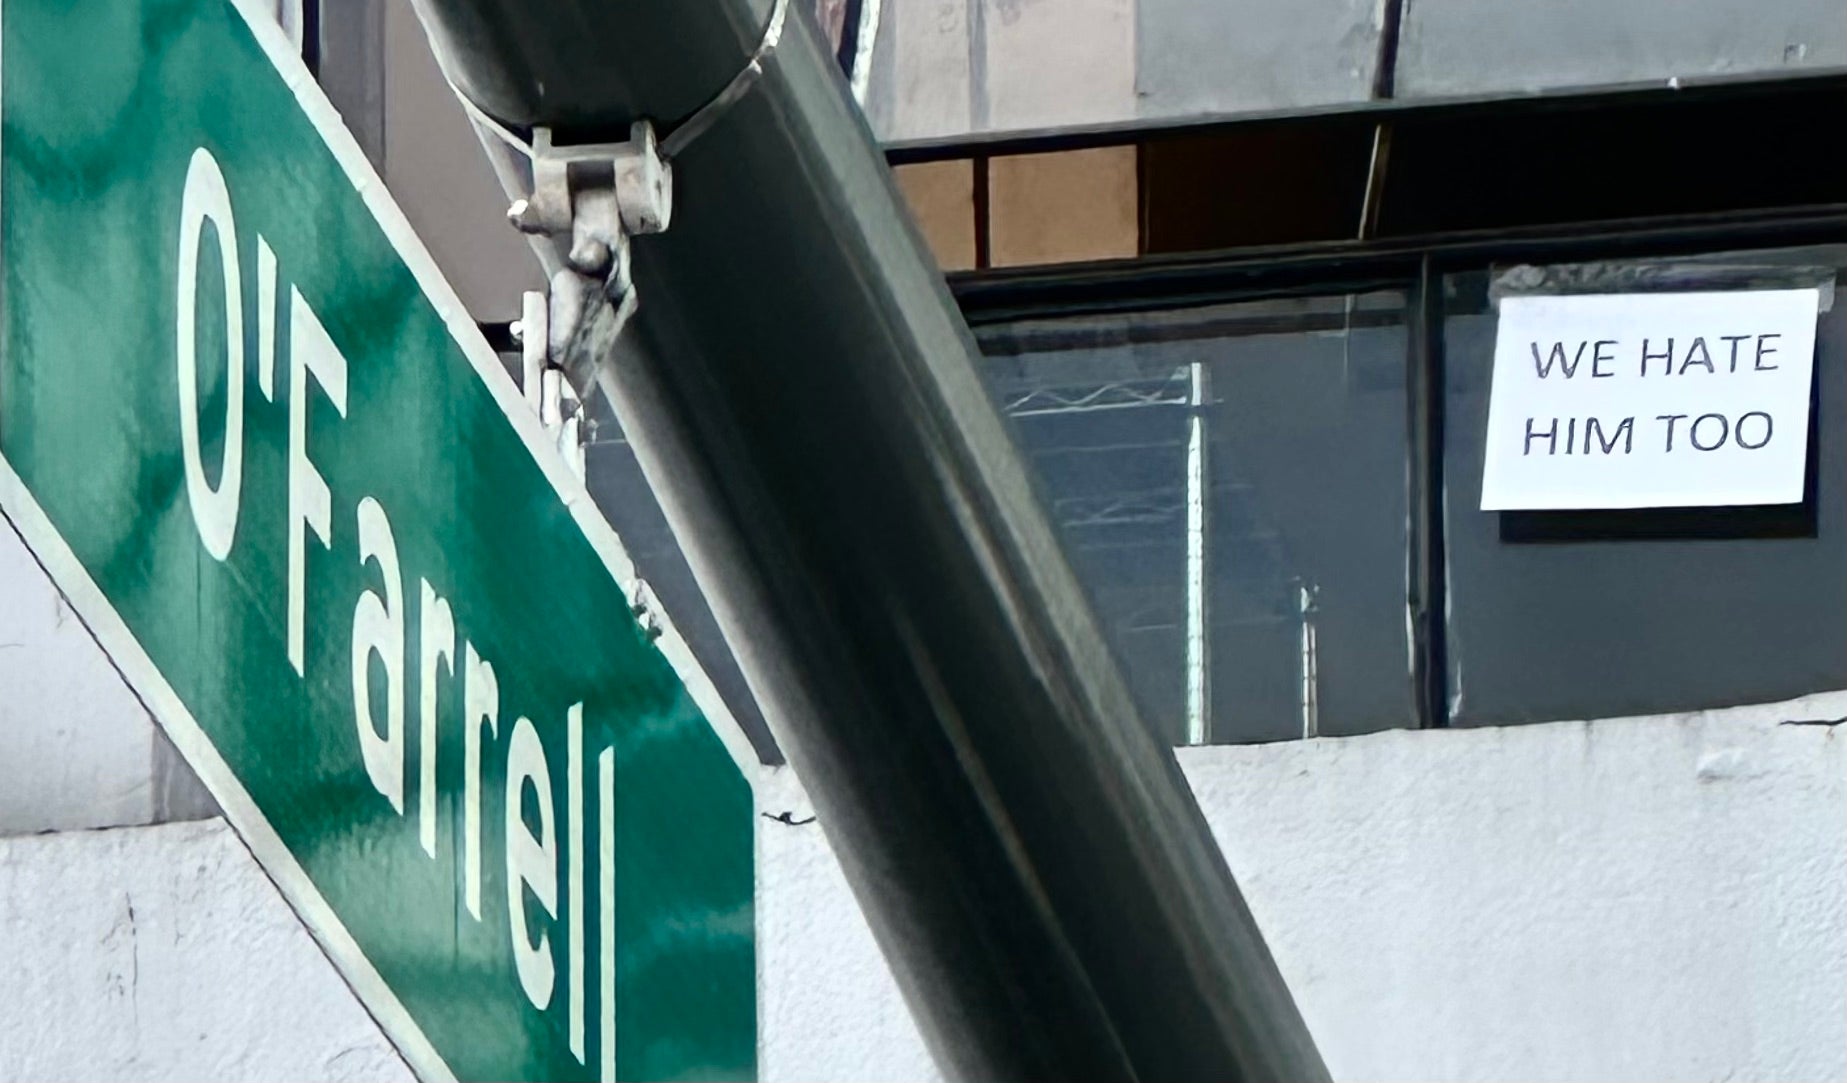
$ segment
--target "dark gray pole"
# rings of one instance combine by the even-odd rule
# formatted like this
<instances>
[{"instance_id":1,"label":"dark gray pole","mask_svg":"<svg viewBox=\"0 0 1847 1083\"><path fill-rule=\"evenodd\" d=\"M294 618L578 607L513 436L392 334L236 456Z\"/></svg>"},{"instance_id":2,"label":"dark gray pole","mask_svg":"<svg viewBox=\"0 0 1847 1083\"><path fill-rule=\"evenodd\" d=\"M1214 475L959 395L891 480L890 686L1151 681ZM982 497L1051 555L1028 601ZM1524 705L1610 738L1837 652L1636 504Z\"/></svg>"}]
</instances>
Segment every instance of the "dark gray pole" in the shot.
<instances>
[{"instance_id":1,"label":"dark gray pole","mask_svg":"<svg viewBox=\"0 0 1847 1083\"><path fill-rule=\"evenodd\" d=\"M676 160L672 228L633 245L641 314L602 380L783 749L800 776L939 1065L967 1080L1323 1080L1327 1072L1173 758L1142 724L976 370L976 348L904 212L881 158L805 10L796 10L761 82ZM452 77L482 110L508 125L551 125L559 142L623 139L633 119L651 119L664 134L723 88L761 41L771 0L415 0Z\"/></svg>"}]
</instances>

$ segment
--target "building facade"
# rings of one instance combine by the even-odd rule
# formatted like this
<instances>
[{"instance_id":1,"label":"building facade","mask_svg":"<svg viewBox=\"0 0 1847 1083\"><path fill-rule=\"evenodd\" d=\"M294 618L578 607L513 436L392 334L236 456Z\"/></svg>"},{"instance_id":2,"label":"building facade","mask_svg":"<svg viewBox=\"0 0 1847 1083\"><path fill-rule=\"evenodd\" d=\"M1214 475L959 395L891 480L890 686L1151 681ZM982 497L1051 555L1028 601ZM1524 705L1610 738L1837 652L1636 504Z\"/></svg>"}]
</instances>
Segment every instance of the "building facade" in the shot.
<instances>
[{"instance_id":1,"label":"building facade","mask_svg":"<svg viewBox=\"0 0 1847 1083\"><path fill-rule=\"evenodd\" d=\"M1847 7L1834 0L1545 4L1316 0L844 0L816 5L854 93L987 359L987 375L1147 721L1173 747L1336 1079L1834 1079L1847 1066L1847 545L1847 318L1832 302L1847 252L1847 160L1826 135L1847 99ZM347 1079L409 1076L15 536L0 532L0 896L9 899L0 966L32 991L0 1033L0 1075ZM1508 297L1814 289L1814 362L1800 500L1770 504L1482 510L1498 332ZM935 1074L803 794L748 693L611 416L585 427L590 489L753 741L756 757L759 1076L766 1079L913 1079ZM277 11L394 195L489 338L501 336L543 276L501 214L507 200L408 3L303 0Z\"/></svg>"}]
</instances>

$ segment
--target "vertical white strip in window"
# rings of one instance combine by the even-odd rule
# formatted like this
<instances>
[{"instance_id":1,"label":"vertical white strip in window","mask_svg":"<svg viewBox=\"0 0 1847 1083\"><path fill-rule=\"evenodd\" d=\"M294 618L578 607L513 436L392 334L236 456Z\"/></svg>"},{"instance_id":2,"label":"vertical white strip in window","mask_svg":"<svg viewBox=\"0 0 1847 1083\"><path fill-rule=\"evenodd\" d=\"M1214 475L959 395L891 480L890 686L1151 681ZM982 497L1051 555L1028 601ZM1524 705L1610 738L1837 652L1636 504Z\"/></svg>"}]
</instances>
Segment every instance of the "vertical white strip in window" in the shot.
<instances>
[{"instance_id":1,"label":"vertical white strip in window","mask_svg":"<svg viewBox=\"0 0 1847 1083\"><path fill-rule=\"evenodd\" d=\"M1318 736L1318 647L1315 623L1316 603L1316 587L1303 581L1299 586L1299 602L1301 645L1301 714L1304 739Z\"/></svg>"},{"instance_id":2,"label":"vertical white strip in window","mask_svg":"<svg viewBox=\"0 0 1847 1083\"><path fill-rule=\"evenodd\" d=\"M1204 407L1206 391L1206 376L1203 361L1190 364L1188 430L1186 464L1186 651L1185 671L1186 689L1186 743L1200 746L1210 740L1206 575L1206 456Z\"/></svg>"}]
</instances>

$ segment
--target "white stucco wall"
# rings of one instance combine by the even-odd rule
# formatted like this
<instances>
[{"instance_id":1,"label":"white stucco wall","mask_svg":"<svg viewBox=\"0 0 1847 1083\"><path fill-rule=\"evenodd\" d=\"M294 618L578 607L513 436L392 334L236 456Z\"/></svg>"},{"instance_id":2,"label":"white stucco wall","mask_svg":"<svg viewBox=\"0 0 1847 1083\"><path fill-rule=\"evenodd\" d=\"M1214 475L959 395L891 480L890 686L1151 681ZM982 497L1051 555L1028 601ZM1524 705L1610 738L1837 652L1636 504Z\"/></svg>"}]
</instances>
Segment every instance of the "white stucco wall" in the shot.
<instances>
[{"instance_id":1,"label":"white stucco wall","mask_svg":"<svg viewBox=\"0 0 1847 1083\"><path fill-rule=\"evenodd\" d=\"M410 1073L222 819L185 823L0 838L0 982L6 1008L0 1011L0 1080L410 1081Z\"/></svg>"},{"instance_id":2,"label":"white stucco wall","mask_svg":"<svg viewBox=\"0 0 1847 1083\"><path fill-rule=\"evenodd\" d=\"M1847 719L1847 697L1835 695L1769 707L1658 718L1451 731L1395 732L1366 737L1181 751L1182 763L1336 1080L1833 1080L1847 1078L1847 736L1829 725L1777 725L1780 720ZM761 1069L764 1080L898 1080L926 1078L930 1064L818 827L764 820L760 822L759 892ZM764 791L765 811L812 815L794 780L779 770Z\"/></svg>"}]
</instances>

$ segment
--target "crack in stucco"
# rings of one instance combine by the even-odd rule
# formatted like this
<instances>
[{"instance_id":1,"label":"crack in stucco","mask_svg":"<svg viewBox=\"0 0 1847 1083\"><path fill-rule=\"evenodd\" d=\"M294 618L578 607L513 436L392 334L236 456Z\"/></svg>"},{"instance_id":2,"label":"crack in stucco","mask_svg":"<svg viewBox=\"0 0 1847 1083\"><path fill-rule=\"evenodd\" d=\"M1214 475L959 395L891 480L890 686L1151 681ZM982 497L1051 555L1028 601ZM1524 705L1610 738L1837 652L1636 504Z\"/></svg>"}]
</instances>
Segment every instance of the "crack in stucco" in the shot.
<instances>
[{"instance_id":1,"label":"crack in stucco","mask_svg":"<svg viewBox=\"0 0 1847 1083\"><path fill-rule=\"evenodd\" d=\"M123 906L109 927L99 939L99 944L113 958L105 981L111 995L129 1001L132 1028L139 1043L140 1037L139 1006L139 963L138 918L134 907L131 893L123 892ZM129 969L126 975L122 974L119 965L121 940L125 934L129 949Z\"/></svg>"},{"instance_id":2,"label":"crack in stucco","mask_svg":"<svg viewBox=\"0 0 1847 1083\"><path fill-rule=\"evenodd\" d=\"M125 892L124 897L129 926L129 934L131 953L130 998L132 1019L139 1041L139 1007L138 1003L139 965L138 923L132 900L132 894Z\"/></svg>"}]
</instances>

